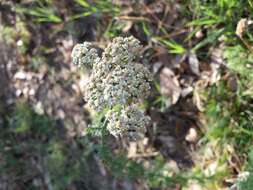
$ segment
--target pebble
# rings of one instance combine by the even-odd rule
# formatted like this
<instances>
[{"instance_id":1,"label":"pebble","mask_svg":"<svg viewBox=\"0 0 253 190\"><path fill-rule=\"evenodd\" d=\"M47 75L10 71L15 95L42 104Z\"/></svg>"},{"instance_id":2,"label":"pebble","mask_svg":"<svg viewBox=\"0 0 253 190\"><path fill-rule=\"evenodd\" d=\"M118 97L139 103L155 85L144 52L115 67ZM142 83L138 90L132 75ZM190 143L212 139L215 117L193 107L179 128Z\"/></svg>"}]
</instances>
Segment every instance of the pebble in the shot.
<instances>
[{"instance_id":1,"label":"pebble","mask_svg":"<svg viewBox=\"0 0 253 190\"><path fill-rule=\"evenodd\" d=\"M14 75L14 79L23 80L27 79L26 78L26 73L23 71L19 71Z\"/></svg>"},{"instance_id":2,"label":"pebble","mask_svg":"<svg viewBox=\"0 0 253 190\"><path fill-rule=\"evenodd\" d=\"M198 138L197 132L195 128L190 128L186 136L185 135L185 140L189 142L196 142L197 140L197 136Z\"/></svg>"}]
</instances>

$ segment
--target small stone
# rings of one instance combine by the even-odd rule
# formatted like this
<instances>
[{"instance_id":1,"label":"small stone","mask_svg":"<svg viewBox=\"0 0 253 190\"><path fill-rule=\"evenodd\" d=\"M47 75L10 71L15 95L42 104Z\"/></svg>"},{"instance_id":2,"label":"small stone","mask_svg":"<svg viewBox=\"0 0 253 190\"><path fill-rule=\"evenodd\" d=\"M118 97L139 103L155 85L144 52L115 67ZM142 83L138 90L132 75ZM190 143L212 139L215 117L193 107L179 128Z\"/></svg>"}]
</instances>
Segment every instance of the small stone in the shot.
<instances>
[{"instance_id":1,"label":"small stone","mask_svg":"<svg viewBox=\"0 0 253 190\"><path fill-rule=\"evenodd\" d=\"M17 72L14 76L14 79L23 80L27 79L26 78L26 73L22 71Z\"/></svg>"},{"instance_id":2,"label":"small stone","mask_svg":"<svg viewBox=\"0 0 253 190\"><path fill-rule=\"evenodd\" d=\"M20 97L22 95L22 91L19 89L17 89L15 93L16 97Z\"/></svg>"},{"instance_id":3,"label":"small stone","mask_svg":"<svg viewBox=\"0 0 253 190\"><path fill-rule=\"evenodd\" d=\"M32 80L33 76L32 73L26 73L26 80L30 80L28 81Z\"/></svg>"},{"instance_id":4,"label":"small stone","mask_svg":"<svg viewBox=\"0 0 253 190\"><path fill-rule=\"evenodd\" d=\"M197 132L195 128L190 128L185 138L185 140L192 143L197 141L197 136L198 138Z\"/></svg>"},{"instance_id":5,"label":"small stone","mask_svg":"<svg viewBox=\"0 0 253 190\"><path fill-rule=\"evenodd\" d=\"M25 87L22 92L23 92L24 95L28 95L29 89L28 87Z\"/></svg>"},{"instance_id":6,"label":"small stone","mask_svg":"<svg viewBox=\"0 0 253 190\"><path fill-rule=\"evenodd\" d=\"M34 96L35 94L35 90L34 89L30 89L29 92L29 96Z\"/></svg>"},{"instance_id":7,"label":"small stone","mask_svg":"<svg viewBox=\"0 0 253 190\"><path fill-rule=\"evenodd\" d=\"M42 115L44 114L44 111L43 107L42 102L39 101L34 107L34 110L37 114Z\"/></svg>"},{"instance_id":8,"label":"small stone","mask_svg":"<svg viewBox=\"0 0 253 190\"><path fill-rule=\"evenodd\" d=\"M79 93L79 89L77 85L76 84L72 84L71 86L73 90L77 93Z\"/></svg>"},{"instance_id":9,"label":"small stone","mask_svg":"<svg viewBox=\"0 0 253 190\"><path fill-rule=\"evenodd\" d=\"M22 40L18 40L16 44L18 45L16 46L22 46L24 44Z\"/></svg>"},{"instance_id":10,"label":"small stone","mask_svg":"<svg viewBox=\"0 0 253 190\"><path fill-rule=\"evenodd\" d=\"M15 104L14 103L14 99L12 98L8 98L7 101L7 105Z\"/></svg>"},{"instance_id":11,"label":"small stone","mask_svg":"<svg viewBox=\"0 0 253 190\"><path fill-rule=\"evenodd\" d=\"M62 109L58 109L60 110L57 110L57 115L60 119L64 119L65 117L65 113Z\"/></svg>"},{"instance_id":12,"label":"small stone","mask_svg":"<svg viewBox=\"0 0 253 190\"><path fill-rule=\"evenodd\" d=\"M200 30L196 32L195 37L199 39L202 38L203 38L204 34L203 34L202 30Z\"/></svg>"}]
</instances>

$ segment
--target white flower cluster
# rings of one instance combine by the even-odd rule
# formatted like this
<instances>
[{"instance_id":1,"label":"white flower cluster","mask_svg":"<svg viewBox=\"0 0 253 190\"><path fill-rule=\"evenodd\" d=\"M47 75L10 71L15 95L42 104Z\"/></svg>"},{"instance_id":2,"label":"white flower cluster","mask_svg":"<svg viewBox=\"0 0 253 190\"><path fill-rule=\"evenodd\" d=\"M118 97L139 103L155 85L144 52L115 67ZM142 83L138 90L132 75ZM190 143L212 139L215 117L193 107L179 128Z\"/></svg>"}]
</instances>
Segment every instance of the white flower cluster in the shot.
<instances>
[{"instance_id":1,"label":"white flower cluster","mask_svg":"<svg viewBox=\"0 0 253 190\"><path fill-rule=\"evenodd\" d=\"M108 121L107 128L109 132L113 135L117 137L120 136L126 136L131 140L135 140L143 138L146 131L145 125L146 127L150 121L149 117L144 115L144 112L140 108L135 105L133 105L126 107L126 108L116 112L113 110L107 111L109 112L105 115Z\"/></svg>"},{"instance_id":2,"label":"white flower cluster","mask_svg":"<svg viewBox=\"0 0 253 190\"><path fill-rule=\"evenodd\" d=\"M96 49L92 48L92 44L86 42L82 44L77 44L74 48L72 54L73 63L79 66L92 67L92 71L89 83L86 89L86 93L85 97L90 107L99 112L109 108L107 116L108 124L108 129L111 134L115 136L125 135L126 134L133 139L135 139L145 132L145 126L148 120L141 109L136 106L139 102L149 94L150 88L150 83L152 79L151 75L148 69L143 66L142 64L133 62L139 54L141 47L139 41L133 37L129 37L125 38L121 37L117 37L106 47L101 57L98 57ZM122 105L120 111L115 112L114 107L120 105Z\"/></svg>"},{"instance_id":3,"label":"white flower cluster","mask_svg":"<svg viewBox=\"0 0 253 190\"><path fill-rule=\"evenodd\" d=\"M99 61L99 56L98 58L97 50L94 48L92 48L92 43L88 42L84 42L83 44L79 44L75 45L72 51L71 56L73 64L78 65L76 66L81 67L92 68L93 64Z\"/></svg>"}]
</instances>

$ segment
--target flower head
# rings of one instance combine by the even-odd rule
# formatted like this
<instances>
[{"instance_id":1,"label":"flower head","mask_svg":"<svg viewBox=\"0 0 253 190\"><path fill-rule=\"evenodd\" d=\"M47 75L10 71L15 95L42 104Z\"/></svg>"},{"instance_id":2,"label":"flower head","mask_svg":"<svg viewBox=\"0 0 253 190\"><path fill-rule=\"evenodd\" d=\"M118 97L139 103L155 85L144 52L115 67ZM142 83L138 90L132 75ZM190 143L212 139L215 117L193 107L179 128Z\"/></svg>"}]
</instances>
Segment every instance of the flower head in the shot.
<instances>
[{"instance_id":1,"label":"flower head","mask_svg":"<svg viewBox=\"0 0 253 190\"><path fill-rule=\"evenodd\" d=\"M71 56L73 64L78 65L76 66L81 67L92 68L93 64L94 64L99 61L99 56L98 58L97 50L94 48L92 48L92 43L86 42L82 43L84 44L79 44L75 45L72 51Z\"/></svg>"},{"instance_id":2,"label":"flower head","mask_svg":"<svg viewBox=\"0 0 253 190\"><path fill-rule=\"evenodd\" d=\"M145 116L143 110L142 110L136 105L131 105L118 111L110 110L106 115L106 117L108 121L107 129L113 136L118 137L120 136L127 137L131 140L137 140L143 138L146 131L145 126L147 126L151 119L147 116Z\"/></svg>"},{"instance_id":3,"label":"flower head","mask_svg":"<svg viewBox=\"0 0 253 190\"><path fill-rule=\"evenodd\" d=\"M133 37L129 37L125 38L121 37L117 37L106 47L101 57L98 57L97 51L93 48L91 43L85 42L82 44L77 44L72 51L72 55L73 63L79 66L92 67L92 72L90 76L90 80L86 88L86 93L85 97L90 107L99 112L109 108L107 116L108 120L108 124L107 128L112 135L116 136L128 134L134 139L136 139L141 136L141 133L145 132L145 126L148 120L142 111L138 108L137 104L141 102L142 99L148 96L150 89L150 83L152 80L151 74L145 66L139 63L134 62L140 53L141 46L139 41ZM118 105L121 105L122 109L116 113L113 108Z\"/></svg>"}]
</instances>

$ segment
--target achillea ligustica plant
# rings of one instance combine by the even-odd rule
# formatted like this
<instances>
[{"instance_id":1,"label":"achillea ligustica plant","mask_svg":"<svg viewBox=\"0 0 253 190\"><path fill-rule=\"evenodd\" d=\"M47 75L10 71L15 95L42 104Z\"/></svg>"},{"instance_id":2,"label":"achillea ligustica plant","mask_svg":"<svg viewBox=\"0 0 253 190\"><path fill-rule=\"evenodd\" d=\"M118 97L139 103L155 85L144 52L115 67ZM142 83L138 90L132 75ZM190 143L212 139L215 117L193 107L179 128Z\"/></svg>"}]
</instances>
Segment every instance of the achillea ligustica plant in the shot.
<instances>
[{"instance_id":1,"label":"achillea ligustica plant","mask_svg":"<svg viewBox=\"0 0 253 190\"><path fill-rule=\"evenodd\" d=\"M104 50L101 57L99 57L98 53L91 43L85 42L82 44L78 44L73 48L72 55L73 63L79 67L83 67L91 69L91 73L89 82L85 90L86 91L85 98L91 108L98 112L108 110L105 115L107 123L107 130L116 137L122 136L126 136L134 140L142 138L145 132L145 127L148 123L150 119L145 115L143 110L139 106L140 102L149 95L150 89L150 83L152 80L151 72L143 65L135 62L136 57L140 56L139 51L140 53L141 46L139 41L133 37L118 37L113 39Z\"/></svg>"}]
</instances>

